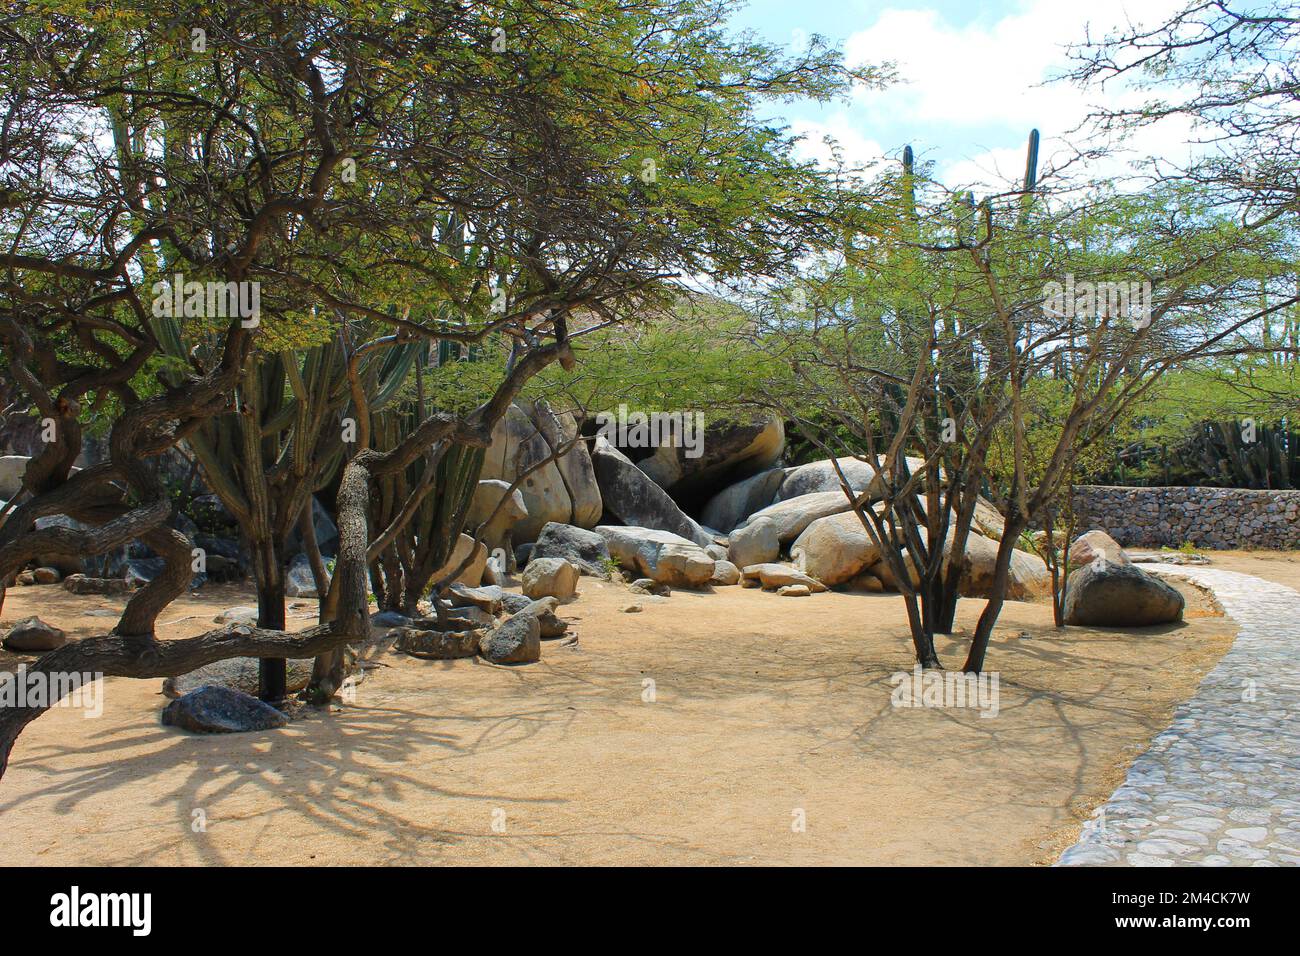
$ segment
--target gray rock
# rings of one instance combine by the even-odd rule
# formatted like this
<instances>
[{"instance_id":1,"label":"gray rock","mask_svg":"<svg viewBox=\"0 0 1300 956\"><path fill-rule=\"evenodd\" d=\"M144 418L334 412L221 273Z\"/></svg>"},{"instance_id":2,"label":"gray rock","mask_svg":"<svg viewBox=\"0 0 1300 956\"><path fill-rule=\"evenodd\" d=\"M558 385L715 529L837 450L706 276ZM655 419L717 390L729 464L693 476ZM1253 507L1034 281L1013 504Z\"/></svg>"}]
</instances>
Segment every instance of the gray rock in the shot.
<instances>
[{"instance_id":1,"label":"gray rock","mask_svg":"<svg viewBox=\"0 0 1300 956\"><path fill-rule=\"evenodd\" d=\"M396 611L386 610L371 615L371 623L373 628L392 628L407 627L411 625L412 619Z\"/></svg>"},{"instance_id":2,"label":"gray rock","mask_svg":"<svg viewBox=\"0 0 1300 956\"><path fill-rule=\"evenodd\" d=\"M601 525L595 529L605 540L614 559L625 568L644 575L657 583L677 587L699 588L707 585L714 572L716 562L703 548L670 532L640 527L608 526Z\"/></svg>"},{"instance_id":3,"label":"gray rock","mask_svg":"<svg viewBox=\"0 0 1300 956\"><path fill-rule=\"evenodd\" d=\"M591 454L597 480L606 511L628 525L669 532L701 547L714 543L712 538L692 519L683 512L665 491L608 442L598 436Z\"/></svg>"},{"instance_id":4,"label":"gray rock","mask_svg":"<svg viewBox=\"0 0 1300 956\"><path fill-rule=\"evenodd\" d=\"M22 620L11 629L3 641L3 649L18 652L44 652L56 649L68 642L64 631L33 616Z\"/></svg>"},{"instance_id":5,"label":"gray rock","mask_svg":"<svg viewBox=\"0 0 1300 956\"><path fill-rule=\"evenodd\" d=\"M1102 558L1073 571L1067 580L1064 619L1066 624L1111 627L1138 627L1174 622L1182 619L1185 601L1180 592L1132 564L1111 563Z\"/></svg>"},{"instance_id":6,"label":"gray rock","mask_svg":"<svg viewBox=\"0 0 1300 956\"><path fill-rule=\"evenodd\" d=\"M526 566L531 557L533 547L533 543L529 542L517 546L514 550L514 555L517 569L522 569Z\"/></svg>"},{"instance_id":7,"label":"gray rock","mask_svg":"<svg viewBox=\"0 0 1300 956\"><path fill-rule=\"evenodd\" d=\"M791 557L795 567L830 587L849 581L881 558L881 550L871 539L856 512L848 511L815 520L802 532L791 547Z\"/></svg>"},{"instance_id":8,"label":"gray rock","mask_svg":"<svg viewBox=\"0 0 1300 956\"><path fill-rule=\"evenodd\" d=\"M776 494L785 478L786 470L781 468L772 468L728 487L714 495L705 506L702 513L703 523L711 527L729 530L736 528L754 513L773 503Z\"/></svg>"},{"instance_id":9,"label":"gray rock","mask_svg":"<svg viewBox=\"0 0 1300 956\"><path fill-rule=\"evenodd\" d=\"M843 495L839 476L831 459L824 459L787 469L785 478L773 499L778 502L802 496L833 491ZM883 491L877 486L875 469L869 464L852 457L836 459L855 494L871 489L874 483L876 492ZM917 460L909 460L914 466L921 463Z\"/></svg>"},{"instance_id":10,"label":"gray rock","mask_svg":"<svg viewBox=\"0 0 1300 956\"><path fill-rule=\"evenodd\" d=\"M484 632L476 629L461 631L443 631L410 627L397 629L396 649L412 656L429 659L442 660L460 659L476 656Z\"/></svg>"},{"instance_id":11,"label":"gray rock","mask_svg":"<svg viewBox=\"0 0 1300 956\"><path fill-rule=\"evenodd\" d=\"M558 638L564 636L568 629L568 623L557 616L555 612L559 602L553 597L546 597L532 602L526 607L515 613L519 615L531 615L538 620L540 631L540 636L543 640Z\"/></svg>"},{"instance_id":12,"label":"gray rock","mask_svg":"<svg viewBox=\"0 0 1300 956\"><path fill-rule=\"evenodd\" d=\"M517 613L533 604L533 599L522 594L518 594L511 592L504 592L502 596L502 607L505 612L511 614Z\"/></svg>"},{"instance_id":13,"label":"gray rock","mask_svg":"<svg viewBox=\"0 0 1300 956\"><path fill-rule=\"evenodd\" d=\"M577 582L579 576L577 567L564 559L553 557L534 557L522 574L521 583L523 593L534 600L545 597L552 597L562 600L567 600L575 595Z\"/></svg>"},{"instance_id":14,"label":"gray rock","mask_svg":"<svg viewBox=\"0 0 1300 956\"><path fill-rule=\"evenodd\" d=\"M259 689L259 658L237 657L211 663L186 674L163 679L162 693L169 698L178 698L207 686L220 687L255 696ZM294 660L286 660L286 686L288 693L296 693L306 688L310 680L313 663L312 659Z\"/></svg>"},{"instance_id":15,"label":"gray rock","mask_svg":"<svg viewBox=\"0 0 1300 956\"><path fill-rule=\"evenodd\" d=\"M741 527L748 527L761 520L767 519L775 523L778 541L784 545L793 541L814 521L820 518L850 510L851 502L841 491L828 491L781 500L755 513ZM735 540L737 529L732 531L731 540Z\"/></svg>"},{"instance_id":16,"label":"gray rock","mask_svg":"<svg viewBox=\"0 0 1300 956\"><path fill-rule=\"evenodd\" d=\"M1078 568L1095 560L1100 557L1109 562L1119 564L1127 564L1132 563L1123 548L1107 533L1098 529L1093 529L1077 537L1069 548L1069 562L1073 567Z\"/></svg>"},{"instance_id":17,"label":"gray rock","mask_svg":"<svg viewBox=\"0 0 1300 956\"><path fill-rule=\"evenodd\" d=\"M542 529L530 552L530 560L547 557L565 560L576 567L581 574L603 578L607 576L609 565L612 559L606 542L600 534L570 525L548 522Z\"/></svg>"},{"instance_id":18,"label":"gray rock","mask_svg":"<svg viewBox=\"0 0 1300 956\"><path fill-rule=\"evenodd\" d=\"M518 664L535 662L540 659L541 637L540 623L535 616L528 614L517 614L482 636L479 646L479 654L490 662L500 664Z\"/></svg>"},{"instance_id":19,"label":"gray rock","mask_svg":"<svg viewBox=\"0 0 1300 956\"><path fill-rule=\"evenodd\" d=\"M742 568L742 582L756 582L764 588L769 590L791 585L804 585L812 592L820 592L828 589L822 583L797 570L786 565L774 563L766 563Z\"/></svg>"},{"instance_id":20,"label":"gray rock","mask_svg":"<svg viewBox=\"0 0 1300 956\"><path fill-rule=\"evenodd\" d=\"M732 586L740 583L741 575L739 568L731 562L726 560L717 560L715 564L715 571L710 580L711 584L722 586Z\"/></svg>"},{"instance_id":21,"label":"gray rock","mask_svg":"<svg viewBox=\"0 0 1300 956\"><path fill-rule=\"evenodd\" d=\"M285 726L289 720L282 712L251 695L225 687L204 686L172 701L163 710L161 720L163 724L196 733L234 733L267 730Z\"/></svg>"},{"instance_id":22,"label":"gray rock","mask_svg":"<svg viewBox=\"0 0 1300 956\"><path fill-rule=\"evenodd\" d=\"M458 583L454 583L446 589L444 596L456 606L475 606L493 615L500 613L505 592L498 586L491 585L474 588Z\"/></svg>"},{"instance_id":23,"label":"gray rock","mask_svg":"<svg viewBox=\"0 0 1300 956\"><path fill-rule=\"evenodd\" d=\"M735 565L742 568L751 565L775 561L780 556L780 541L778 537L778 526L773 520L766 518L759 518L746 525L733 531L729 538L728 559Z\"/></svg>"},{"instance_id":24,"label":"gray rock","mask_svg":"<svg viewBox=\"0 0 1300 956\"><path fill-rule=\"evenodd\" d=\"M768 468L779 458L784 448L784 428L782 419L774 417L748 421L717 420L705 426L695 449L687 447L686 442L662 443L647 456L641 448L618 448L656 483L680 500L684 497L697 498ZM617 437L605 433L606 438Z\"/></svg>"}]
</instances>

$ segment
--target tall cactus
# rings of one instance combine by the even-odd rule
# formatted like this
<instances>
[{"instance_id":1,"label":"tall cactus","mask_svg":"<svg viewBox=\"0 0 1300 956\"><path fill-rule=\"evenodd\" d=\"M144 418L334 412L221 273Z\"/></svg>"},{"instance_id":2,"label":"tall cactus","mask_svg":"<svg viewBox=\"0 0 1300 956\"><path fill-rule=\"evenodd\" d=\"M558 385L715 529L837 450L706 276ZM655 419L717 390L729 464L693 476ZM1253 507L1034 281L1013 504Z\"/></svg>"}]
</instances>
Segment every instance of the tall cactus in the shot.
<instances>
[{"instance_id":1,"label":"tall cactus","mask_svg":"<svg viewBox=\"0 0 1300 956\"><path fill-rule=\"evenodd\" d=\"M285 546L305 511L309 522L312 496L335 478L348 453L344 423L350 403L348 368L350 354L340 330L323 343L296 350L259 354L246 370L236 390L236 410L204 422L186 441L209 486L235 518L252 558L261 627L283 630L285 626ZM391 400L411 368L416 353L412 344L394 343L390 348L371 350L357 362L359 376L375 407ZM185 341L177 320L163 316L155 322L166 353L181 360L203 344ZM284 697L284 660L263 660L261 696L273 701Z\"/></svg>"}]
</instances>

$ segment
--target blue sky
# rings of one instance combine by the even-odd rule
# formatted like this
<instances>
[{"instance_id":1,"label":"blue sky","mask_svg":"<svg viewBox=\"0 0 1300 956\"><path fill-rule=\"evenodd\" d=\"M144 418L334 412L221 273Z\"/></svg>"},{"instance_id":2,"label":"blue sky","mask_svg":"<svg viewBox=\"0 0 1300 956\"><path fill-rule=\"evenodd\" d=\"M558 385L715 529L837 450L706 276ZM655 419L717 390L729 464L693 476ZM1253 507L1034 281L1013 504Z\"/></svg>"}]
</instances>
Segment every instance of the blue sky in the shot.
<instances>
[{"instance_id":1,"label":"blue sky","mask_svg":"<svg viewBox=\"0 0 1300 956\"><path fill-rule=\"evenodd\" d=\"M1066 45L1083 37L1085 26L1101 36L1127 21L1158 23L1178 5L1177 0L1002 0L975 3L953 0L753 0L734 15L733 27L752 30L770 41L788 45L817 32L842 45L850 62L896 61L901 84L884 92L863 91L846 104L774 104L770 113L810 137L809 154L826 155L815 143L830 133L851 159L866 160L883 154L896 155L901 146L911 142L921 159L932 161L939 176L948 185L993 188L1004 178L1018 178L1023 169L1025 144L1030 128L1039 127L1044 138L1043 161L1064 155L1069 131L1085 118L1091 106L1135 95L1118 90L1080 90L1066 83L1041 85L1067 65ZM1135 156L1184 151L1185 130L1166 125L1134 143Z\"/></svg>"}]
</instances>

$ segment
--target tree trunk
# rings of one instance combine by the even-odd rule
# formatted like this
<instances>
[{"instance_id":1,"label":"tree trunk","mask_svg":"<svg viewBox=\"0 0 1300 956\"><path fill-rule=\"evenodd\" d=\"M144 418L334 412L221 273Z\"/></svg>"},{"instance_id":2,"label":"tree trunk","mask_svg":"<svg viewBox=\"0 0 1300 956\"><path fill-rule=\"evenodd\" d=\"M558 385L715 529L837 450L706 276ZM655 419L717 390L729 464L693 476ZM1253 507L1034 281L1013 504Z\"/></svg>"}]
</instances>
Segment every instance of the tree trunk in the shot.
<instances>
[{"instance_id":1,"label":"tree trunk","mask_svg":"<svg viewBox=\"0 0 1300 956\"><path fill-rule=\"evenodd\" d=\"M978 673L982 671L991 635L1005 601L1005 597L1009 581L1010 565L1014 550L1014 546L1025 526L1024 522L1008 520L999 547L990 596L979 618L967 659L962 670L969 673Z\"/></svg>"}]
</instances>

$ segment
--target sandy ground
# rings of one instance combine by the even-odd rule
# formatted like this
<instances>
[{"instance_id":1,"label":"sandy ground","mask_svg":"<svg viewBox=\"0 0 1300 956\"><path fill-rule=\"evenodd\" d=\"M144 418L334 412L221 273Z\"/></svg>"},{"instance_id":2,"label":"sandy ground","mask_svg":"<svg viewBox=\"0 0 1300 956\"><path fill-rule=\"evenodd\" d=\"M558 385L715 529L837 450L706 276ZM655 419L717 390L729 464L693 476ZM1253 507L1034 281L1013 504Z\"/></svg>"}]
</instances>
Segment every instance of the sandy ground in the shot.
<instances>
[{"instance_id":1,"label":"sandy ground","mask_svg":"<svg viewBox=\"0 0 1300 956\"><path fill-rule=\"evenodd\" d=\"M897 596L830 593L795 599L734 587L662 598L634 598L618 585L582 578L580 600L561 610L574 624L577 643L546 642L541 663L511 669L474 660L426 662L375 649L379 664L348 705L268 733L211 737L182 734L159 725L160 681L107 680L103 716L92 720L69 708L52 711L27 728L0 788L0 864L1028 864L1049 862L1076 837L1081 820L1112 791L1127 765L1230 645L1235 629L1195 594L1187 623L1126 633L1051 628L1048 606L1008 603L988 658L999 679L999 713L986 719L974 708L891 708L892 674L912 667L902 603ZM34 612L80 636L104 632L118 600L72 596L54 586L11 589L2 615L9 623ZM207 629L216 610L251 600L247 590L226 586L178 601L163 615L164 634L181 638ZM1299 557L1228 556L1220 566L1293 582L1300 578ZM982 601L962 602L959 634L939 647L946 665L957 668ZM313 621L314 602L299 603L290 626ZM0 668L23 659L2 654ZM621 613L634 600L644 612Z\"/></svg>"}]
</instances>

